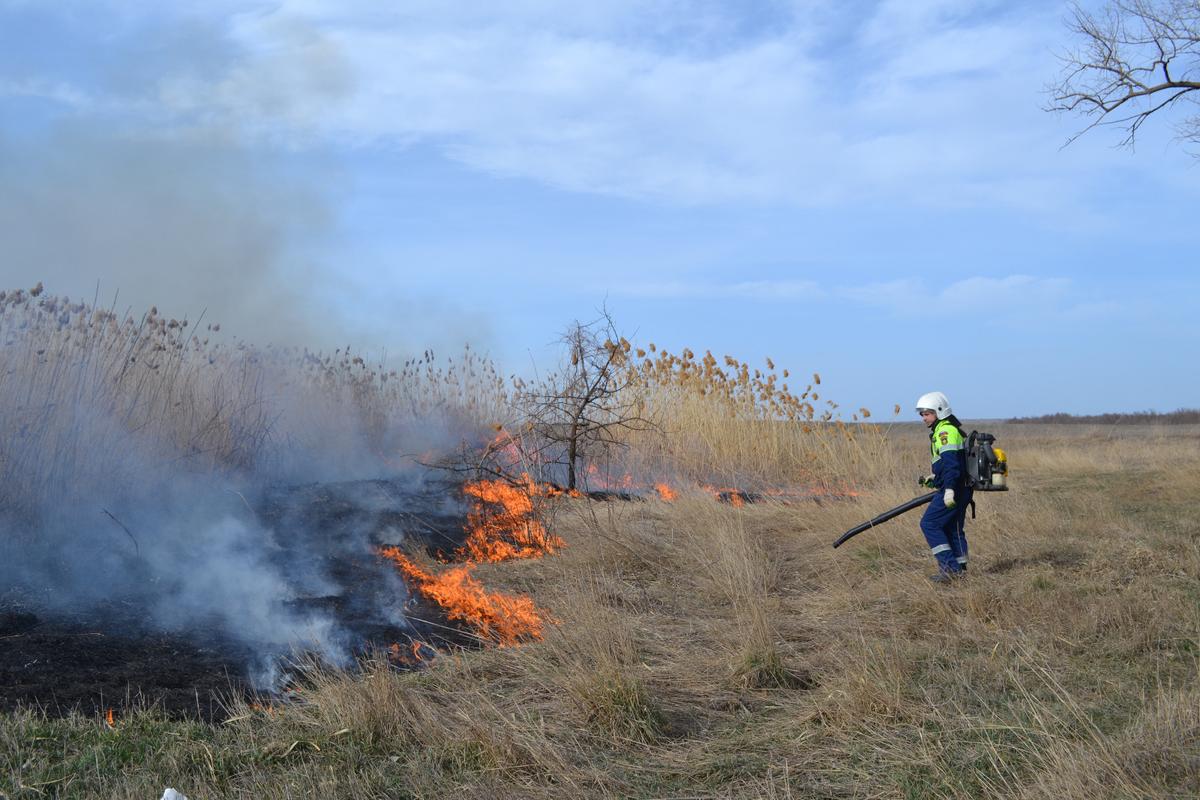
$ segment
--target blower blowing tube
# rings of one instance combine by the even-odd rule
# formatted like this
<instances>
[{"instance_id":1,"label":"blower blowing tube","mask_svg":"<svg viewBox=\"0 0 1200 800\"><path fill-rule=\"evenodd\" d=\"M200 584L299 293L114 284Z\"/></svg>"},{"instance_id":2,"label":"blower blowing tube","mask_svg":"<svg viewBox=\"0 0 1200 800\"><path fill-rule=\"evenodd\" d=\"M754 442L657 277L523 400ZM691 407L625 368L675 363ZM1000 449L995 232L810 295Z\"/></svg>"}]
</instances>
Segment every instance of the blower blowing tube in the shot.
<instances>
[{"instance_id":1,"label":"blower blowing tube","mask_svg":"<svg viewBox=\"0 0 1200 800\"><path fill-rule=\"evenodd\" d=\"M870 520L855 527L846 532L833 543L833 548L837 548L846 541L860 533L913 509L931 502L940 492L934 491L910 500L879 515Z\"/></svg>"}]
</instances>

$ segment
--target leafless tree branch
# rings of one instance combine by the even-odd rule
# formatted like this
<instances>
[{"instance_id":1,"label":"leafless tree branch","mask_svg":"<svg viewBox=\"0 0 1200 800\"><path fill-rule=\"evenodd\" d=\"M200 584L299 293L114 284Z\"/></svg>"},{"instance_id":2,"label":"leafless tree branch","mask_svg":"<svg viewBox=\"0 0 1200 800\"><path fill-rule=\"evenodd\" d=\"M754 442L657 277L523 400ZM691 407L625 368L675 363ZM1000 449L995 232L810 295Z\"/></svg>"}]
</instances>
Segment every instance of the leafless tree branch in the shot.
<instances>
[{"instance_id":1,"label":"leafless tree branch","mask_svg":"<svg viewBox=\"0 0 1200 800\"><path fill-rule=\"evenodd\" d=\"M554 452L556 460L567 468L567 490L577 489L578 467L582 459L623 447L626 433L655 429L654 423L643 416L630 392L633 374L625 368L629 344L618 332L610 315L604 310L599 318L589 323L575 322L561 337L565 352L563 365L525 393L522 404L529 428L542 443L538 447L540 452Z\"/></svg>"},{"instance_id":2,"label":"leafless tree branch","mask_svg":"<svg viewBox=\"0 0 1200 800\"><path fill-rule=\"evenodd\" d=\"M1067 140L1067 145L1095 127L1112 125L1125 130L1120 145L1133 147L1141 127L1152 116L1179 103L1196 103L1200 96L1192 93L1200 89L1200 0L1111 0L1096 13L1074 4L1067 27L1082 44L1060 57L1065 67L1060 79L1048 88L1052 99L1046 110L1075 113L1092 119L1084 128ZM1200 142L1200 113L1186 113L1178 126L1178 137L1190 142Z\"/></svg>"}]
</instances>

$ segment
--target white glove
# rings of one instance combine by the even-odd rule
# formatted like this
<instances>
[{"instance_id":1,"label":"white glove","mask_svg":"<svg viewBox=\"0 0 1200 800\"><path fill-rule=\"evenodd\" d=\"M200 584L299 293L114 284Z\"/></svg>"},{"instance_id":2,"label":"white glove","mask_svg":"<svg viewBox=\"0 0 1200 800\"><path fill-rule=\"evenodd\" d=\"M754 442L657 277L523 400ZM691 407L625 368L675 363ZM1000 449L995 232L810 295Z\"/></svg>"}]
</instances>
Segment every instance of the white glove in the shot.
<instances>
[{"instance_id":1,"label":"white glove","mask_svg":"<svg viewBox=\"0 0 1200 800\"><path fill-rule=\"evenodd\" d=\"M953 489L945 489L943 496L943 501L946 508L954 508L956 504L955 497L955 493Z\"/></svg>"}]
</instances>

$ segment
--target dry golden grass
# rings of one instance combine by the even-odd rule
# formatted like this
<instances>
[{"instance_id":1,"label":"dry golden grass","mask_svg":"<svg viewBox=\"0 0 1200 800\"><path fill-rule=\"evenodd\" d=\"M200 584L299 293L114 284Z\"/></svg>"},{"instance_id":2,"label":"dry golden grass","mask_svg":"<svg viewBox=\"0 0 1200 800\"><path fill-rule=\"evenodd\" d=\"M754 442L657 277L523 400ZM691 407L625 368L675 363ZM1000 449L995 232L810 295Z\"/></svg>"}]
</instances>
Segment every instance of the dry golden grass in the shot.
<instances>
[{"instance_id":1,"label":"dry golden grass","mask_svg":"<svg viewBox=\"0 0 1200 800\"><path fill-rule=\"evenodd\" d=\"M946 588L926 581L934 565L911 513L832 551L830 544L842 531L919 492L913 480L926 468L924 430L918 425L855 428L809 415L813 394L781 400L782 386L739 362L720 377L715 363L686 353L644 380L645 402L659 414L666 435L634 439L630 460L680 477L857 490L858 496L731 506L683 489L676 503L555 500L549 525L567 545L551 558L479 566L475 574L490 589L527 593L556 620L540 643L443 655L419 673L396 673L378 658L356 674L315 673L301 700L261 712L235 702L230 723L214 726L131 713L109 731L100 721L20 712L0 720L0 791L10 796L125 798L158 796L170 784L194 798L577 797L1173 798L1200 795L1200 430L989 425L1010 455L1012 492L978 497L979 518L970 523L971 577ZM319 366L330 397L355 385L346 372ZM387 417L390 399L371 388L356 402ZM465 406L474 389L455 378L446 394ZM30 393L65 385L31 383Z\"/></svg>"},{"instance_id":2,"label":"dry golden grass","mask_svg":"<svg viewBox=\"0 0 1200 800\"><path fill-rule=\"evenodd\" d=\"M606 686L582 706L570 690L543 697L551 741L583 788L597 763L606 765L606 780L589 793L658 796L1097 796L1097 786L1111 787L1111 796L1184 797L1200 786L1195 719L1200 554L1195 544L1199 515L1189 501L1200 492L1196 438L1160 443L1175 461L1156 464L1143 453L1144 431L1101 443L1099 467L1087 466L1091 439L1052 432L1040 468L1014 471L1017 492L980 498L980 517L972 527L973 575L948 591L927 583L932 565L912 517L865 535L836 553L827 546L839 531L894 500L899 489L888 485L852 504L724 506L698 496L678 502L575 507L556 521L569 546L556 559L494 567L496 585L532 591L539 603L563 613L558 632L516 656L522 674L545 686ZM1127 459L1136 486L1107 471L1108 454ZM1024 464L1026 432L1014 429L1006 440L1018 466ZM621 729L599 721L608 718L655 723Z\"/></svg>"},{"instance_id":3,"label":"dry golden grass","mask_svg":"<svg viewBox=\"0 0 1200 800\"><path fill-rule=\"evenodd\" d=\"M696 494L670 504L561 502L552 524L568 545L550 559L479 566L479 577L492 588L527 592L557 620L541 643L443 656L423 672L399 674L373 663L360 675L318 675L302 701L264 713L243 709L234 723L214 728L134 716L110 733L93 720L53 721L29 713L9 717L1 727L9 786L74 775L60 796L133 798L174 785L195 797L591 796L600 797L1185 797L1200 789L1197 700L1200 571L1197 433L1159 443L1172 459L1158 464L1142 447L1145 430L1104 438L1013 429L1001 432L1013 460L1013 492L979 498L979 517L971 527L972 575L949 589L924 580L933 565L911 515L863 535L835 552L828 545L845 528L893 502L905 490L888 484L851 502L753 504L739 510ZM1108 472L1109 457L1128 460L1129 473ZM906 429L896 447L922 443ZM121 742L143 755L119 756ZM1100 464L1085 457L1095 445Z\"/></svg>"},{"instance_id":4,"label":"dry golden grass","mask_svg":"<svg viewBox=\"0 0 1200 800\"><path fill-rule=\"evenodd\" d=\"M467 351L461 359L440 363L428 352L395 371L373 367L349 352L321 355L216 340L220 325L197 326L150 311L139 317L122 317L108 310L41 294L40 285L32 291L0 292L0 436L0 509L31 519L42 509L75 501L121 494L151 478L166 481L189 474L249 474L256 480L286 479L288 466L320 459L332 473L371 461L384 466L412 445L414 431L444 428L465 433L506 418L510 390L490 362Z\"/></svg>"},{"instance_id":5,"label":"dry golden grass","mask_svg":"<svg viewBox=\"0 0 1200 800\"><path fill-rule=\"evenodd\" d=\"M1116 448L1140 474L1138 487L1114 482L1104 466L1087 468L1090 439L1056 435L1047 448L1061 447L1074 471L1058 472L1048 452L1040 470L1014 471L1016 492L980 499L981 515L972 529L973 576L948 590L925 582L931 561L911 519L865 535L836 553L827 546L839 531L894 499L894 487L851 504L723 506L704 498L597 506L574 500L555 520L569 546L555 559L487 567L493 585L529 592L559 620L543 643L446 659L424 676L376 675L429 707L427 715L406 717L416 729L442 730L447 720L484 720L493 737L502 737L513 719L540 743L479 766L456 762L424 777L424 790L550 796L562 790L593 796L824 797L1183 797L1200 789L1196 711L1199 560L1195 432L1190 440L1163 443L1180 462L1157 465L1138 455L1140 436L1117 436ZM476 741L482 734L470 727L449 742ZM416 692L430 680L444 681L431 695ZM355 678L332 684L354 693ZM1009 445L1019 466L1025 445ZM1161 483L1154 507L1141 505Z\"/></svg>"}]
</instances>

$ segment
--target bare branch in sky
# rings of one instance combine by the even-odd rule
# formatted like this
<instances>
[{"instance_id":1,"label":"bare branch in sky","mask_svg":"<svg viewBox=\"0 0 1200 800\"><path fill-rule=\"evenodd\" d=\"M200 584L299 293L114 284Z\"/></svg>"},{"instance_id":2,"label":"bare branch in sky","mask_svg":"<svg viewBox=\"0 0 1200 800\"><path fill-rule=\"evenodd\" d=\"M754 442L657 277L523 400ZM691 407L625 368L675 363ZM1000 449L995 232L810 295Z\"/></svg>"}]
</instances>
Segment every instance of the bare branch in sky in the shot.
<instances>
[{"instance_id":1,"label":"bare branch in sky","mask_svg":"<svg viewBox=\"0 0 1200 800\"><path fill-rule=\"evenodd\" d=\"M1112 0L1096 13L1074 5L1068 27L1078 42L1076 47L1061 57L1065 68L1058 82L1049 87L1052 98L1047 110L1077 113L1091 120L1088 125L1069 139L1068 144L1092 128L1108 124L1124 130L1121 145L1132 147L1144 122L1161 111L1196 103L1200 96L1192 93L1200 88L1200 0ZM1179 137L1190 142L1200 142L1200 111L1190 107L1178 123Z\"/></svg>"}]
</instances>

